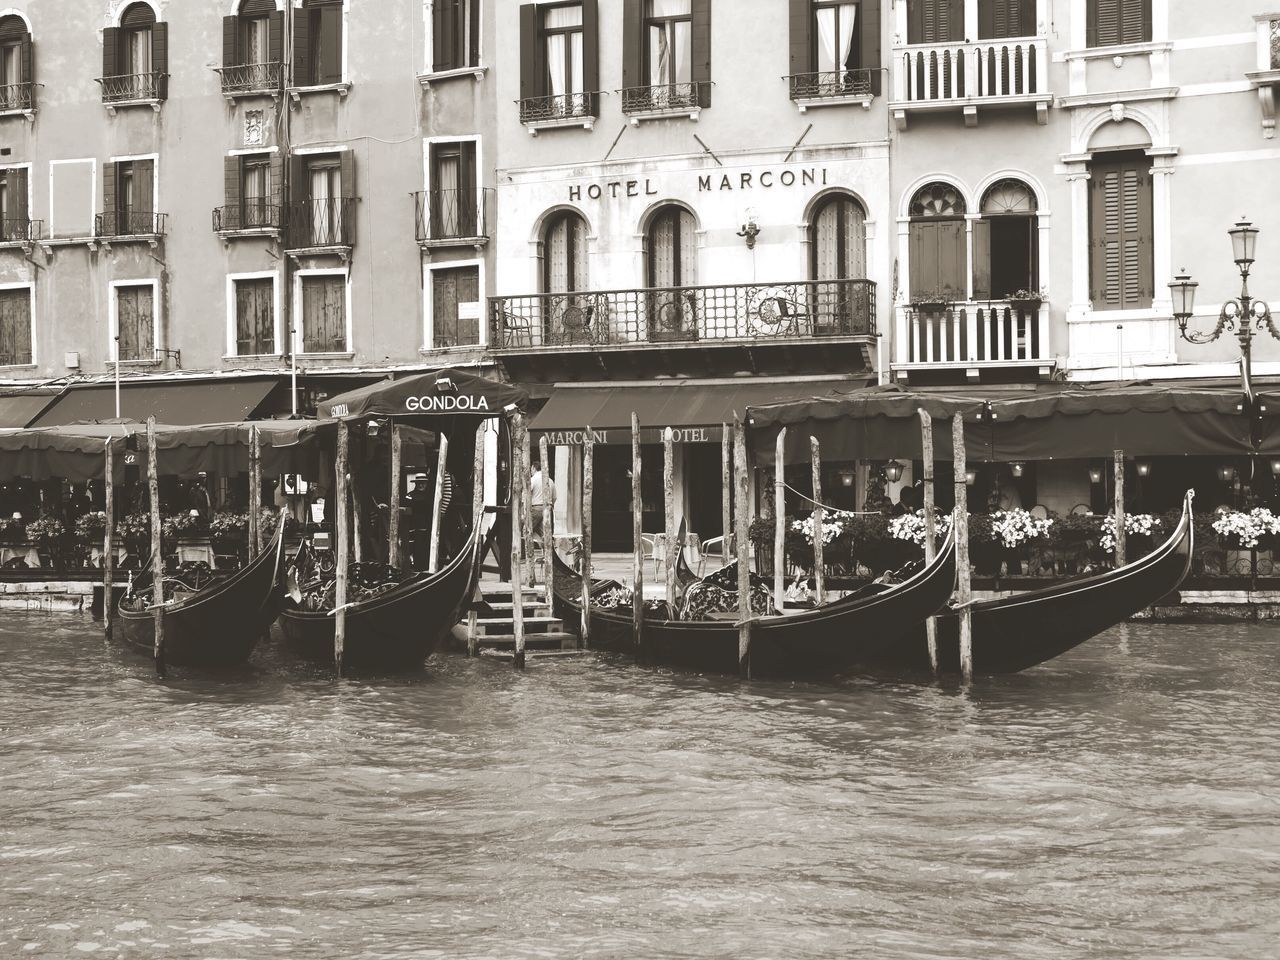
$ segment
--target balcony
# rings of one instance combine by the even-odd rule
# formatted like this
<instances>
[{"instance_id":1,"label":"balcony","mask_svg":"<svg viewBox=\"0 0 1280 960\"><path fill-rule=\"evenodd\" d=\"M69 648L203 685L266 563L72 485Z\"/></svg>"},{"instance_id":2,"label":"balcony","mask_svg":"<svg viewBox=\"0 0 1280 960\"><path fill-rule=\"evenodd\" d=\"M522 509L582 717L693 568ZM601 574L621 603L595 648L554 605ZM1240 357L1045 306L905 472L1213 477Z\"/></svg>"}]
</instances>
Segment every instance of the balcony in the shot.
<instances>
[{"instance_id":1,"label":"balcony","mask_svg":"<svg viewBox=\"0 0 1280 960\"><path fill-rule=\"evenodd\" d=\"M354 198L343 197L294 201L287 205L284 211L289 254L307 253L311 255L334 253L346 259L354 243L355 227Z\"/></svg>"},{"instance_id":2,"label":"balcony","mask_svg":"<svg viewBox=\"0 0 1280 960\"><path fill-rule=\"evenodd\" d=\"M236 205L231 205L215 208L212 215L214 231L225 238L237 236L277 235L283 224L283 208L279 205L249 200Z\"/></svg>"},{"instance_id":3,"label":"balcony","mask_svg":"<svg viewBox=\"0 0 1280 960\"><path fill-rule=\"evenodd\" d=\"M640 121L648 119L665 119L677 116L686 116L692 120L697 120L710 87L711 81L695 81L624 88L618 91L621 96L623 113L628 116L632 125L637 125Z\"/></svg>"},{"instance_id":4,"label":"balcony","mask_svg":"<svg viewBox=\"0 0 1280 960\"><path fill-rule=\"evenodd\" d=\"M434 248L457 246L473 246L478 249L486 244L489 238L488 209L492 204L493 189L469 190L447 189L415 192L416 238L424 252Z\"/></svg>"},{"instance_id":5,"label":"balcony","mask_svg":"<svg viewBox=\"0 0 1280 960\"><path fill-rule=\"evenodd\" d=\"M1038 122L1045 125L1052 96L1047 90L1048 76L1047 40L1040 38L987 40L978 42L913 45L895 50L894 95L890 108L899 129L906 129L908 112L962 109L966 126L976 126L978 108L1034 106Z\"/></svg>"},{"instance_id":6,"label":"balcony","mask_svg":"<svg viewBox=\"0 0 1280 960\"><path fill-rule=\"evenodd\" d=\"M0 218L0 246L7 245L17 245L28 249L32 243L41 239L43 230L43 221L26 218Z\"/></svg>"},{"instance_id":7,"label":"balcony","mask_svg":"<svg viewBox=\"0 0 1280 960\"><path fill-rule=\"evenodd\" d=\"M868 110L874 95L874 72L870 68L797 74L784 77L788 82L791 98L802 113L814 107L848 104L858 104Z\"/></svg>"},{"instance_id":8,"label":"balcony","mask_svg":"<svg viewBox=\"0 0 1280 960\"><path fill-rule=\"evenodd\" d=\"M259 95L279 96L283 89L283 65L279 62L268 62L227 66L215 68L220 75L222 92L228 102L240 97Z\"/></svg>"},{"instance_id":9,"label":"balcony","mask_svg":"<svg viewBox=\"0 0 1280 960\"><path fill-rule=\"evenodd\" d=\"M159 239L165 235L167 215L150 211L125 210L100 213L95 216L94 237L106 246L113 242L131 242L135 241L148 242L154 247L158 244Z\"/></svg>"},{"instance_id":10,"label":"balcony","mask_svg":"<svg viewBox=\"0 0 1280 960\"><path fill-rule=\"evenodd\" d=\"M1259 14L1255 18L1257 40L1256 45L1256 70L1247 72L1246 77L1259 96L1263 134L1266 139L1274 139L1276 127L1276 102L1280 89L1280 13Z\"/></svg>"},{"instance_id":11,"label":"balcony","mask_svg":"<svg viewBox=\"0 0 1280 960\"><path fill-rule=\"evenodd\" d=\"M8 84L0 84L0 116L22 114L29 120L34 120L35 104L35 82L20 82Z\"/></svg>"},{"instance_id":12,"label":"balcony","mask_svg":"<svg viewBox=\"0 0 1280 960\"><path fill-rule=\"evenodd\" d=\"M148 105L158 112L160 103L167 98L168 73L140 73L98 78L97 82L102 86L102 101L112 115L118 107Z\"/></svg>"},{"instance_id":13,"label":"balcony","mask_svg":"<svg viewBox=\"0 0 1280 960\"><path fill-rule=\"evenodd\" d=\"M591 130L598 115L599 92L581 92L576 93L528 98L517 101L520 112L520 122L526 126L533 136L540 130L561 127L580 127Z\"/></svg>"},{"instance_id":14,"label":"balcony","mask_svg":"<svg viewBox=\"0 0 1280 960\"><path fill-rule=\"evenodd\" d=\"M897 308L893 372L896 379L920 378L921 374L942 374L962 372L967 380L1025 378L1029 375L1047 379L1056 364L1049 352L1049 306L1036 300L1005 301L903 305Z\"/></svg>"}]
</instances>

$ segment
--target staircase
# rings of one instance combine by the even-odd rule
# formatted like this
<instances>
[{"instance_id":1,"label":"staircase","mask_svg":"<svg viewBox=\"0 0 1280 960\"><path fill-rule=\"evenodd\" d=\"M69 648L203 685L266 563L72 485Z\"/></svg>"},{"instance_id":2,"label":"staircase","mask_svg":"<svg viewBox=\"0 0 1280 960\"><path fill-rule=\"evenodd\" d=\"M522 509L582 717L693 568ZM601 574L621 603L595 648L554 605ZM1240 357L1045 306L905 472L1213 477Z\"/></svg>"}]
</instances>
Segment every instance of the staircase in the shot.
<instances>
[{"instance_id":1,"label":"staircase","mask_svg":"<svg viewBox=\"0 0 1280 960\"><path fill-rule=\"evenodd\" d=\"M474 647L480 654L510 659L515 651L512 590L510 582L492 580L480 582L482 608L468 618L466 634L469 648ZM525 647L529 656L546 656L565 655L579 652L577 635L565 629L563 621L553 615L545 587L540 584L523 586L521 596Z\"/></svg>"}]
</instances>

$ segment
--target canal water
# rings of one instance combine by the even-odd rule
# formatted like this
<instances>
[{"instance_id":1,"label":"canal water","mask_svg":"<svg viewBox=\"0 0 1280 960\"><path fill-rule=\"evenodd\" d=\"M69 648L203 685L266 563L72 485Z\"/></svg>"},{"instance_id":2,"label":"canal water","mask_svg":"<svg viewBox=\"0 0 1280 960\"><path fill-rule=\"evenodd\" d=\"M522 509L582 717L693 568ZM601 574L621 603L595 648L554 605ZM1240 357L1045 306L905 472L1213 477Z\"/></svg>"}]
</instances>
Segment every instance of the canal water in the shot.
<instances>
[{"instance_id":1,"label":"canal water","mask_svg":"<svg viewBox=\"0 0 1280 960\"><path fill-rule=\"evenodd\" d=\"M337 682L268 648L245 671L220 678L181 675L159 684L145 661L101 641L99 630L80 618L1 613L0 628L0 957L328 958L1019 958L1274 958L1280 926L1280 627L1131 625L1111 631L1049 666L963 689L852 678L828 684L749 683L656 671L594 657L534 665L522 676L497 663L445 655L419 678Z\"/></svg>"}]
</instances>

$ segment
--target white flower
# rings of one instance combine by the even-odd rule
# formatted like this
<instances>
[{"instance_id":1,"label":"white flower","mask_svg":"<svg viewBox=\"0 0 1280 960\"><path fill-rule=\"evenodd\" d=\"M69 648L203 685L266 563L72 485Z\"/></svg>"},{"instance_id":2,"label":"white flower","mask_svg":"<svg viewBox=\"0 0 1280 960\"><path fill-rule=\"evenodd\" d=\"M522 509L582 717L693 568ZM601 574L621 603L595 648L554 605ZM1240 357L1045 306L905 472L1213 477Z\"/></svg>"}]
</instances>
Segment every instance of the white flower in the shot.
<instances>
[{"instance_id":1,"label":"white flower","mask_svg":"<svg viewBox=\"0 0 1280 960\"><path fill-rule=\"evenodd\" d=\"M1149 514L1132 514L1126 513L1124 525L1126 535L1140 535L1151 536L1161 524L1160 519ZM1102 536L1100 540L1100 545L1105 552L1112 553L1115 549L1115 515L1108 515L1101 523Z\"/></svg>"},{"instance_id":2,"label":"white flower","mask_svg":"<svg viewBox=\"0 0 1280 960\"><path fill-rule=\"evenodd\" d=\"M925 539L925 522L923 509L919 509L912 514L904 514L894 518L889 521L888 529L891 536L896 539L912 542L918 546L923 546ZM935 536L940 537L945 536L951 526L951 517L948 513L935 516Z\"/></svg>"},{"instance_id":3,"label":"white flower","mask_svg":"<svg viewBox=\"0 0 1280 960\"><path fill-rule=\"evenodd\" d=\"M844 532L845 524L853 515L846 512L835 510L824 511L822 527L822 541L824 545L829 545ZM796 520L791 522L791 529L801 533L808 544L812 545L814 541L813 532L813 522L812 516L803 520Z\"/></svg>"},{"instance_id":4,"label":"white flower","mask_svg":"<svg viewBox=\"0 0 1280 960\"><path fill-rule=\"evenodd\" d=\"M1249 512L1230 512L1213 521L1212 526L1219 536L1238 542L1243 549L1256 549L1262 536L1280 533L1280 519L1267 508L1255 508Z\"/></svg>"},{"instance_id":5,"label":"white flower","mask_svg":"<svg viewBox=\"0 0 1280 960\"><path fill-rule=\"evenodd\" d=\"M1040 518L1021 508L1006 511L997 511L991 515L993 535L1007 548L1014 548L1029 540L1047 537L1054 520L1046 518Z\"/></svg>"}]
</instances>

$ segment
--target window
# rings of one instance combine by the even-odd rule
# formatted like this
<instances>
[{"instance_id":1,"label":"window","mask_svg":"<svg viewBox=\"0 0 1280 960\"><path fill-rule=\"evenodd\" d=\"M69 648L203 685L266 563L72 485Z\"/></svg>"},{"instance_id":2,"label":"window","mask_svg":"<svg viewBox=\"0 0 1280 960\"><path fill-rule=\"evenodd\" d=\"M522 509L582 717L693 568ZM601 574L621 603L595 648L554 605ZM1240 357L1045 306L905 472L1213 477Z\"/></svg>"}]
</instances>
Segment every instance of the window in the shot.
<instances>
[{"instance_id":1,"label":"window","mask_svg":"<svg viewBox=\"0 0 1280 960\"><path fill-rule=\"evenodd\" d=\"M1087 23L1087 41L1089 46L1093 47L1150 42L1152 21L1151 0L1088 0Z\"/></svg>"},{"instance_id":2,"label":"window","mask_svg":"<svg viewBox=\"0 0 1280 960\"><path fill-rule=\"evenodd\" d=\"M993 184L983 197L981 208L982 218L973 223L973 244L974 252L973 287L975 300L1003 300L1020 293L1035 295L1039 289L1038 270L1038 249L1039 245L1036 197L1028 186L1019 180L1005 179Z\"/></svg>"},{"instance_id":3,"label":"window","mask_svg":"<svg viewBox=\"0 0 1280 960\"><path fill-rule=\"evenodd\" d=\"M348 351L346 298L347 292L347 277L345 273L300 275L302 327L302 353L344 353Z\"/></svg>"},{"instance_id":4,"label":"window","mask_svg":"<svg viewBox=\"0 0 1280 960\"><path fill-rule=\"evenodd\" d=\"M646 286L653 288L664 288L649 294L648 331L650 340L666 340L687 339L697 335L696 314L693 294L680 289L697 283L695 229L694 216L683 207L672 204L659 208L651 218L646 231Z\"/></svg>"},{"instance_id":5,"label":"window","mask_svg":"<svg viewBox=\"0 0 1280 960\"><path fill-rule=\"evenodd\" d=\"M28 172L26 168L0 168L0 242L12 242L32 239L28 205Z\"/></svg>"},{"instance_id":6,"label":"window","mask_svg":"<svg viewBox=\"0 0 1280 960\"><path fill-rule=\"evenodd\" d=\"M293 83L298 86L317 86L343 83L344 22L342 0L304 0L302 7L294 10L294 35L293 40L294 70Z\"/></svg>"},{"instance_id":7,"label":"window","mask_svg":"<svg viewBox=\"0 0 1280 960\"><path fill-rule=\"evenodd\" d=\"M790 31L791 97L795 99L878 95L881 87L878 69L880 62L880 0L790 0Z\"/></svg>"},{"instance_id":8,"label":"window","mask_svg":"<svg viewBox=\"0 0 1280 960\"><path fill-rule=\"evenodd\" d=\"M222 80L224 93L243 93L274 90L280 85L283 36L283 13L276 10L274 0L242 0L235 15L223 17L223 59Z\"/></svg>"},{"instance_id":9,"label":"window","mask_svg":"<svg viewBox=\"0 0 1280 960\"><path fill-rule=\"evenodd\" d=\"M164 99L167 95L167 24L157 22L152 8L146 3L133 3L123 11L118 26L105 28L103 32L103 101L110 103Z\"/></svg>"},{"instance_id":10,"label":"window","mask_svg":"<svg viewBox=\"0 0 1280 960\"><path fill-rule=\"evenodd\" d=\"M351 246L354 238L354 159L351 150L344 150L336 153L312 154L292 157L291 180L295 200L290 204L289 219L292 245L297 248Z\"/></svg>"},{"instance_id":11,"label":"window","mask_svg":"<svg viewBox=\"0 0 1280 960\"><path fill-rule=\"evenodd\" d=\"M908 44L938 44L964 41L964 0L908 0Z\"/></svg>"},{"instance_id":12,"label":"window","mask_svg":"<svg viewBox=\"0 0 1280 960\"><path fill-rule=\"evenodd\" d=\"M866 279L865 211L860 203L849 194L835 193L824 198L816 209L810 229L810 252L816 326L818 332L848 331L853 318L866 319L868 307L864 306L868 293L864 285L852 284L847 281Z\"/></svg>"},{"instance_id":13,"label":"window","mask_svg":"<svg viewBox=\"0 0 1280 960\"><path fill-rule=\"evenodd\" d=\"M0 288L0 366L19 365L33 364L31 288L27 286Z\"/></svg>"},{"instance_id":14,"label":"window","mask_svg":"<svg viewBox=\"0 0 1280 960\"><path fill-rule=\"evenodd\" d=\"M275 332L275 310L274 306L275 282L273 277L233 278L235 333L235 356L249 356L273 354L277 352Z\"/></svg>"},{"instance_id":15,"label":"window","mask_svg":"<svg viewBox=\"0 0 1280 960\"><path fill-rule=\"evenodd\" d=\"M586 238L587 232L586 225L581 216L573 211L563 211L550 219L544 231L543 244L543 291L547 293L567 293L587 290L588 284Z\"/></svg>"},{"instance_id":16,"label":"window","mask_svg":"<svg viewBox=\"0 0 1280 960\"><path fill-rule=\"evenodd\" d=\"M978 39L1017 38L1035 36L1037 32L1035 0L979 0Z\"/></svg>"},{"instance_id":17,"label":"window","mask_svg":"<svg viewBox=\"0 0 1280 960\"><path fill-rule=\"evenodd\" d=\"M0 111L29 110L33 107L32 91L33 71L32 41L24 20L16 15L0 16Z\"/></svg>"},{"instance_id":18,"label":"window","mask_svg":"<svg viewBox=\"0 0 1280 960\"><path fill-rule=\"evenodd\" d=\"M630 113L671 110L679 111L710 105L710 0L636 0L624 6L623 111Z\"/></svg>"},{"instance_id":19,"label":"window","mask_svg":"<svg viewBox=\"0 0 1280 960\"><path fill-rule=\"evenodd\" d=\"M479 9L481 0L433 0L432 17L432 72L439 72L479 66L479 40L480 36Z\"/></svg>"},{"instance_id":20,"label":"window","mask_svg":"<svg viewBox=\"0 0 1280 960\"><path fill-rule=\"evenodd\" d=\"M549 95L565 103L563 114L567 116L580 115L585 112L584 91L584 54L581 4L548 7L543 13L543 37L547 75L546 89Z\"/></svg>"},{"instance_id":21,"label":"window","mask_svg":"<svg viewBox=\"0 0 1280 960\"><path fill-rule=\"evenodd\" d=\"M470 237L477 237L478 221L476 175L476 141L460 141L456 142L433 143L429 144L430 170L430 236L434 239Z\"/></svg>"},{"instance_id":22,"label":"window","mask_svg":"<svg viewBox=\"0 0 1280 960\"><path fill-rule=\"evenodd\" d=\"M910 296L914 303L956 302L968 299L967 245L964 215L966 211L963 197L955 187L942 181L924 185L915 195L909 207L910 221L909 230Z\"/></svg>"},{"instance_id":23,"label":"window","mask_svg":"<svg viewBox=\"0 0 1280 960\"><path fill-rule=\"evenodd\" d=\"M277 153L255 153L229 156L224 159L225 206L215 212L215 230L228 231L278 228L281 223L279 196L281 173L281 162Z\"/></svg>"},{"instance_id":24,"label":"window","mask_svg":"<svg viewBox=\"0 0 1280 960\"><path fill-rule=\"evenodd\" d=\"M247 228L275 226L273 214L273 192L271 171L272 163L270 156L260 155L251 155L244 158L242 169L242 222Z\"/></svg>"},{"instance_id":25,"label":"window","mask_svg":"<svg viewBox=\"0 0 1280 960\"><path fill-rule=\"evenodd\" d=\"M656 87L664 85L689 84L691 80L691 0L647 0L646 37L646 60L649 85Z\"/></svg>"},{"instance_id":26,"label":"window","mask_svg":"<svg viewBox=\"0 0 1280 960\"><path fill-rule=\"evenodd\" d=\"M481 310L479 288L479 268L470 267L431 270L431 309L432 347L439 348L479 344Z\"/></svg>"},{"instance_id":27,"label":"window","mask_svg":"<svg viewBox=\"0 0 1280 960\"><path fill-rule=\"evenodd\" d=\"M152 282L139 284L120 284L115 286L116 329L117 334L115 355L122 361L151 361L155 359L155 287Z\"/></svg>"},{"instance_id":28,"label":"window","mask_svg":"<svg viewBox=\"0 0 1280 960\"><path fill-rule=\"evenodd\" d=\"M1090 165L1090 206L1091 296L1094 310L1148 309L1152 306L1154 287L1151 160L1142 153L1119 153L1113 156L1098 155Z\"/></svg>"},{"instance_id":29,"label":"window","mask_svg":"<svg viewBox=\"0 0 1280 960\"><path fill-rule=\"evenodd\" d=\"M99 236L150 235L160 233L159 218L154 209L155 160L151 159L134 159L108 162L104 167L103 214L100 220Z\"/></svg>"},{"instance_id":30,"label":"window","mask_svg":"<svg viewBox=\"0 0 1280 960\"><path fill-rule=\"evenodd\" d=\"M597 95L599 91L598 44L598 0L581 0L581 2L525 4L521 6L521 122L531 122L595 116Z\"/></svg>"}]
</instances>

